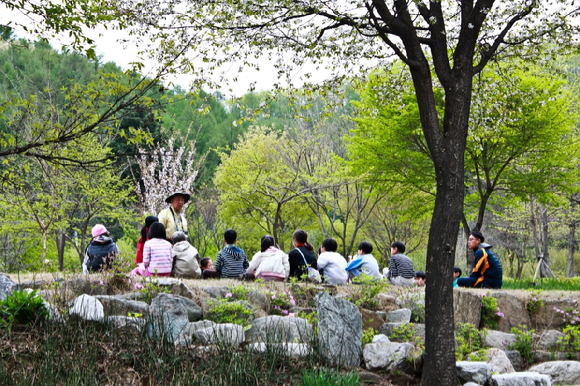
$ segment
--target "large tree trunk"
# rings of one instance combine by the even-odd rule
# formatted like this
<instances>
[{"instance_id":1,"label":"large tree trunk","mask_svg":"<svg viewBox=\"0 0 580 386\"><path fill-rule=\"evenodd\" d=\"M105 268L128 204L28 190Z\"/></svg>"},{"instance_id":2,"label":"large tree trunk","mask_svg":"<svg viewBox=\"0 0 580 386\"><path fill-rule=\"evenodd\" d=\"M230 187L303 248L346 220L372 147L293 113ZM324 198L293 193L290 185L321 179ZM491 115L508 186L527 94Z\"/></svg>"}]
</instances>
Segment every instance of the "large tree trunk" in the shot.
<instances>
[{"instance_id":1,"label":"large tree trunk","mask_svg":"<svg viewBox=\"0 0 580 386\"><path fill-rule=\"evenodd\" d=\"M567 277L574 277L574 262L575 244L576 246L575 238L576 222L572 221L569 225L569 249L567 265Z\"/></svg>"},{"instance_id":2,"label":"large tree trunk","mask_svg":"<svg viewBox=\"0 0 580 386\"><path fill-rule=\"evenodd\" d=\"M442 129L439 124L432 91L429 67L424 68L422 72L412 71L414 83L421 113L421 122L435 167L437 190L427 249L426 271L428 284L426 290L425 304L426 326L426 350L425 365L421 384L425 386L446 385L454 385L458 381L455 366L455 352L452 277L459 226L463 217L464 185L464 161L471 96L471 62L467 63L455 63L456 67L467 71L457 72L446 91L445 112Z\"/></svg>"}]
</instances>

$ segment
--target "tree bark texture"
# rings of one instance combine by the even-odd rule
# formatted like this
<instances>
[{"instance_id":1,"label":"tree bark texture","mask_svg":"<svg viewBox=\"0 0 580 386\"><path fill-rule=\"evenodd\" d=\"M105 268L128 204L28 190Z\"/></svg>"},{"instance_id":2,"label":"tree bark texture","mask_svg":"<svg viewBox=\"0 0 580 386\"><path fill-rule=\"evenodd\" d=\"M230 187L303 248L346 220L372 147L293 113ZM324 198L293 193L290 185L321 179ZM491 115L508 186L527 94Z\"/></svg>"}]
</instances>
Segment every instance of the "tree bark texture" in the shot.
<instances>
[{"instance_id":1,"label":"tree bark texture","mask_svg":"<svg viewBox=\"0 0 580 386\"><path fill-rule=\"evenodd\" d=\"M55 239L57 247L58 261L59 268L58 268L60 272L63 272L64 268L64 254L66 242L66 237L63 231L59 231Z\"/></svg>"},{"instance_id":2,"label":"tree bark texture","mask_svg":"<svg viewBox=\"0 0 580 386\"><path fill-rule=\"evenodd\" d=\"M548 214L548 209L540 206L541 210L542 232L543 261L544 261L540 269L540 277L545 278L550 277L549 267L550 263L549 250L549 230L548 225L549 227L548 217L547 212Z\"/></svg>"}]
</instances>

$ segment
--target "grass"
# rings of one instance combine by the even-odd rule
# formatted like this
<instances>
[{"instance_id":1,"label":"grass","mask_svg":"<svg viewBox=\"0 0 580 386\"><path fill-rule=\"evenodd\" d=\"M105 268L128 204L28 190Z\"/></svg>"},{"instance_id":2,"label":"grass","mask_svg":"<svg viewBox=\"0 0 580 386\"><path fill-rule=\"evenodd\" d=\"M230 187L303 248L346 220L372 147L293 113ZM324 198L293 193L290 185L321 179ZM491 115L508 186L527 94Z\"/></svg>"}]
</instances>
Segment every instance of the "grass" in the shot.
<instances>
[{"instance_id":1,"label":"grass","mask_svg":"<svg viewBox=\"0 0 580 386\"><path fill-rule=\"evenodd\" d=\"M551 278L541 279L537 279L535 286L531 279L533 278L516 280L518 279L503 278L503 282L502 289L510 289L514 290L519 289L557 290L566 291L580 291L580 277L576 277L574 278L569 278L555 279Z\"/></svg>"}]
</instances>

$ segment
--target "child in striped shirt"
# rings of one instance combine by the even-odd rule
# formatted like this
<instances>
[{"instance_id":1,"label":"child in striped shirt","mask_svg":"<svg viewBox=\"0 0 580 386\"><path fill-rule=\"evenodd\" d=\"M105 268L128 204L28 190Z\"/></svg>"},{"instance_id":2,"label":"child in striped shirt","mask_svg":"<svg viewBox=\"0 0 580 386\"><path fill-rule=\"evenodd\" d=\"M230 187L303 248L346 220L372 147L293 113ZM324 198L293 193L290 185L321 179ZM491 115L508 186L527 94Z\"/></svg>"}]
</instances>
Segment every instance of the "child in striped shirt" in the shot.
<instances>
[{"instance_id":1,"label":"child in striped shirt","mask_svg":"<svg viewBox=\"0 0 580 386\"><path fill-rule=\"evenodd\" d=\"M166 240L166 231L164 225L160 221L152 224L149 230L148 235L149 240L145 242L143 252L143 264L139 264L137 268L133 272L133 274L149 277L152 276L170 276L173 266L173 251L171 243Z\"/></svg>"},{"instance_id":2,"label":"child in striped shirt","mask_svg":"<svg viewBox=\"0 0 580 386\"><path fill-rule=\"evenodd\" d=\"M220 271L223 278L227 278L250 279L254 278L253 274L247 275L246 270L249 266L249 262L243 250L235 245L237 238L237 233L232 229L227 229L224 234L224 241L226 245L223 249L218 252L215 265L215 270Z\"/></svg>"}]
</instances>

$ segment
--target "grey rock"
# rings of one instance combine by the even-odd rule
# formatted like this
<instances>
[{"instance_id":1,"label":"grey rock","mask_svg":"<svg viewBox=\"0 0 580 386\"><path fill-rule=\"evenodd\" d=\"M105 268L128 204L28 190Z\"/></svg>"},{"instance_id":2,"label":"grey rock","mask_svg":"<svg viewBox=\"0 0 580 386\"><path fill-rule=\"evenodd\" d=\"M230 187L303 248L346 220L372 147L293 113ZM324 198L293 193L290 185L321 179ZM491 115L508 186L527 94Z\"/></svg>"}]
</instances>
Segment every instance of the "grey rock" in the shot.
<instances>
[{"instance_id":1,"label":"grey rock","mask_svg":"<svg viewBox=\"0 0 580 386\"><path fill-rule=\"evenodd\" d=\"M224 298L227 293L229 292L229 288L227 287L204 287L203 290L207 293L213 298Z\"/></svg>"},{"instance_id":2,"label":"grey rock","mask_svg":"<svg viewBox=\"0 0 580 386\"><path fill-rule=\"evenodd\" d=\"M478 384L473 382L469 382L463 385L464 386L481 386Z\"/></svg>"},{"instance_id":3,"label":"grey rock","mask_svg":"<svg viewBox=\"0 0 580 386\"><path fill-rule=\"evenodd\" d=\"M251 322L251 327L245 333L246 342L282 343L286 342L305 343L310 342L313 336L313 330L306 319L294 317L269 316L256 319Z\"/></svg>"},{"instance_id":4,"label":"grey rock","mask_svg":"<svg viewBox=\"0 0 580 386\"><path fill-rule=\"evenodd\" d=\"M533 351L534 362L540 362L559 361L563 361L570 358L568 358L569 353L562 352L558 351L545 351L539 350L534 352Z\"/></svg>"},{"instance_id":5,"label":"grey rock","mask_svg":"<svg viewBox=\"0 0 580 386\"><path fill-rule=\"evenodd\" d=\"M129 313L136 314L140 314L143 316L147 316L149 312L149 307L147 303L140 301L129 300L121 299L117 297L104 295L98 295L94 297L99 300L103 306L105 315L110 316L115 315L128 316Z\"/></svg>"},{"instance_id":6,"label":"grey rock","mask_svg":"<svg viewBox=\"0 0 580 386\"><path fill-rule=\"evenodd\" d=\"M291 357L304 357L310 355L312 352L312 348L309 344L303 343L252 343L245 346L249 350L259 352L263 352L277 354L282 354Z\"/></svg>"},{"instance_id":7,"label":"grey rock","mask_svg":"<svg viewBox=\"0 0 580 386\"><path fill-rule=\"evenodd\" d=\"M229 346L237 346L245 341L243 327L239 325L227 323L228 324L218 324L211 327L198 330L193 332L194 339L204 344L221 344Z\"/></svg>"},{"instance_id":8,"label":"grey rock","mask_svg":"<svg viewBox=\"0 0 580 386\"><path fill-rule=\"evenodd\" d=\"M488 330L481 334L482 342L483 347L489 347L496 348L504 350L508 349L510 345L514 343L516 339L516 334L506 333L494 330Z\"/></svg>"},{"instance_id":9,"label":"grey rock","mask_svg":"<svg viewBox=\"0 0 580 386\"><path fill-rule=\"evenodd\" d=\"M159 286L163 287L167 287L170 289L176 284L180 282L180 280L175 278L161 277L157 278L155 278L151 279L151 282L156 284Z\"/></svg>"},{"instance_id":10,"label":"grey rock","mask_svg":"<svg viewBox=\"0 0 580 386\"><path fill-rule=\"evenodd\" d=\"M247 295L247 299L253 306L266 312L269 312L270 306L270 300L266 294L262 292L253 290L249 291Z\"/></svg>"},{"instance_id":11,"label":"grey rock","mask_svg":"<svg viewBox=\"0 0 580 386\"><path fill-rule=\"evenodd\" d=\"M114 297L121 300L126 300L143 301L148 296L143 292L130 292L130 293L114 295L113 297Z\"/></svg>"},{"instance_id":12,"label":"grey rock","mask_svg":"<svg viewBox=\"0 0 580 386\"><path fill-rule=\"evenodd\" d=\"M562 299L560 300L544 300L544 306L532 318L536 325L536 330L551 328L561 328L564 324L562 314L555 310L554 308L565 311L569 309L578 309L579 305L577 299Z\"/></svg>"},{"instance_id":13,"label":"grey rock","mask_svg":"<svg viewBox=\"0 0 580 386\"><path fill-rule=\"evenodd\" d=\"M382 380L381 376L372 372L364 371L359 371L358 374L359 378L362 383L367 383L376 384L382 382Z\"/></svg>"},{"instance_id":14,"label":"grey rock","mask_svg":"<svg viewBox=\"0 0 580 386\"><path fill-rule=\"evenodd\" d=\"M506 355L510 361L515 371L522 371L524 368L524 363L523 359L518 351L514 350L508 350L504 352L506 353Z\"/></svg>"},{"instance_id":15,"label":"grey rock","mask_svg":"<svg viewBox=\"0 0 580 386\"><path fill-rule=\"evenodd\" d=\"M115 328L130 328L134 329L139 332L141 332L147 323L145 319L141 318L130 317L124 316L114 315L116 316L111 316L105 317L105 322L110 324Z\"/></svg>"},{"instance_id":16,"label":"grey rock","mask_svg":"<svg viewBox=\"0 0 580 386\"><path fill-rule=\"evenodd\" d=\"M517 327L521 325L531 326L531 320L528 312L524 304L519 299L512 295L507 293L500 292L492 294L492 297L497 298L497 306L504 315L504 317L499 318L498 325L498 330L505 332L510 332L512 327Z\"/></svg>"},{"instance_id":17,"label":"grey rock","mask_svg":"<svg viewBox=\"0 0 580 386\"><path fill-rule=\"evenodd\" d=\"M336 364L348 367L359 367L362 351L362 317L357 307L353 304L345 300L334 298L327 293L323 292L315 297L318 314L318 327L320 355L325 358L332 364Z\"/></svg>"},{"instance_id":18,"label":"grey rock","mask_svg":"<svg viewBox=\"0 0 580 386\"><path fill-rule=\"evenodd\" d=\"M551 381L549 376L533 372L515 372L517 373L503 374L494 375L491 377L490 384L492 386L551 386Z\"/></svg>"},{"instance_id":19,"label":"grey rock","mask_svg":"<svg viewBox=\"0 0 580 386\"><path fill-rule=\"evenodd\" d=\"M480 384L485 384L493 374L492 367L488 363L484 362L477 362L457 361L456 364L457 376L461 383L474 382Z\"/></svg>"},{"instance_id":20,"label":"grey rock","mask_svg":"<svg viewBox=\"0 0 580 386\"><path fill-rule=\"evenodd\" d=\"M409 323L411 319L412 312L410 309L404 308L403 309L387 312L385 320L389 323Z\"/></svg>"},{"instance_id":21,"label":"grey rock","mask_svg":"<svg viewBox=\"0 0 580 386\"><path fill-rule=\"evenodd\" d=\"M385 335L383 334L378 334L373 337L372 343L390 343L390 342L389 338Z\"/></svg>"},{"instance_id":22,"label":"grey rock","mask_svg":"<svg viewBox=\"0 0 580 386\"><path fill-rule=\"evenodd\" d=\"M554 330L547 330L540 334L534 334L534 339L537 340L537 348L545 350L555 350L559 344L558 343L558 339L563 339L566 335L560 331Z\"/></svg>"},{"instance_id":23,"label":"grey rock","mask_svg":"<svg viewBox=\"0 0 580 386\"><path fill-rule=\"evenodd\" d=\"M553 385L580 385L580 362L576 361L555 361L553 362L549 362L543 363L533 366L528 370L531 372L537 372L541 374L550 375Z\"/></svg>"},{"instance_id":24,"label":"grey rock","mask_svg":"<svg viewBox=\"0 0 580 386\"><path fill-rule=\"evenodd\" d=\"M383 311L376 311L379 316L384 320L382 321L386 321L386 316L387 312Z\"/></svg>"},{"instance_id":25,"label":"grey rock","mask_svg":"<svg viewBox=\"0 0 580 386\"><path fill-rule=\"evenodd\" d=\"M511 373L516 372L508 357L504 351L496 348L492 348L487 351L487 362L492 368L493 372L498 374Z\"/></svg>"},{"instance_id":26,"label":"grey rock","mask_svg":"<svg viewBox=\"0 0 580 386\"><path fill-rule=\"evenodd\" d=\"M453 299L454 319L455 323L468 323L473 325L477 328L479 328L481 317L481 308L482 301L480 297L469 290L463 289L453 289Z\"/></svg>"},{"instance_id":27,"label":"grey rock","mask_svg":"<svg viewBox=\"0 0 580 386\"><path fill-rule=\"evenodd\" d=\"M7 276L3 275L0 275L0 300L5 300L8 295L12 294L13 291L17 289L17 284L13 281Z\"/></svg>"},{"instance_id":28,"label":"grey rock","mask_svg":"<svg viewBox=\"0 0 580 386\"><path fill-rule=\"evenodd\" d=\"M152 313L150 319L146 327L147 335L152 338L161 339L177 344L182 342L187 339L188 328L189 326L189 321L187 317L187 311L183 308L179 314L172 312L171 313L167 312L159 314Z\"/></svg>"},{"instance_id":29,"label":"grey rock","mask_svg":"<svg viewBox=\"0 0 580 386\"><path fill-rule=\"evenodd\" d=\"M424 314L425 304L425 294L422 292L415 292L413 293L409 293L405 295L401 296L396 299L396 303L399 307L404 308L411 309L412 313L419 314Z\"/></svg>"},{"instance_id":30,"label":"grey rock","mask_svg":"<svg viewBox=\"0 0 580 386\"><path fill-rule=\"evenodd\" d=\"M396 298L390 295L383 293L379 293L376 297L377 300L379 305L379 308L383 310L392 310L397 309L399 308L396 303Z\"/></svg>"},{"instance_id":31,"label":"grey rock","mask_svg":"<svg viewBox=\"0 0 580 386\"><path fill-rule=\"evenodd\" d=\"M420 361L421 358L419 350L412 345L407 343L372 343L365 345L363 351L364 362L366 369L372 371L383 370L387 371L396 370L401 371L407 374L413 374L414 370L414 362Z\"/></svg>"},{"instance_id":32,"label":"grey rock","mask_svg":"<svg viewBox=\"0 0 580 386\"><path fill-rule=\"evenodd\" d=\"M30 281L25 281L21 282L18 286L18 288L22 290L25 289L30 289L37 290L41 289L46 286L46 281L44 280L32 280Z\"/></svg>"},{"instance_id":33,"label":"grey rock","mask_svg":"<svg viewBox=\"0 0 580 386\"><path fill-rule=\"evenodd\" d=\"M172 294L194 300L195 296L195 295L191 289L185 285L185 283L181 281L178 281L178 282L172 285L170 290Z\"/></svg>"},{"instance_id":34,"label":"grey rock","mask_svg":"<svg viewBox=\"0 0 580 386\"><path fill-rule=\"evenodd\" d=\"M177 315L182 315L184 309L189 322L194 322L203 318L203 309L191 300L186 298L165 293L160 293L152 300L149 312L153 315L160 315L166 313L171 313Z\"/></svg>"},{"instance_id":35,"label":"grey rock","mask_svg":"<svg viewBox=\"0 0 580 386\"><path fill-rule=\"evenodd\" d=\"M291 313L297 313L310 314L315 313L318 311L314 308L295 307L293 307L289 309L290 314Z\"/></svg>"},{"instance_id":36,"label":"grey rock","mask_svg":"<svg viewBox=\"0 0 580 386\"><path fill-rule=\"evenodd\" d=\"M207 320L202 320L197 322L188 323L184 326L183 330L179 332L177 339L174 343L177 345L187 345L191 343L194 339L193 333L199 330L209 328L216 326L215 322Z\"/></svg>"},{"instance_id":37,"label":"grey rock","mask_svg":"<svg viewBox=\"0 0 580 386\"><path fill-rule=\"evenodd\" d=\"M80 318L86 320L103 322L104 318L104 312L102 304L94 297L86 294L82 294L82 295L74 299L72 306L69 310L69 315L74 315Z\"/></svg>"}]
</instances>

